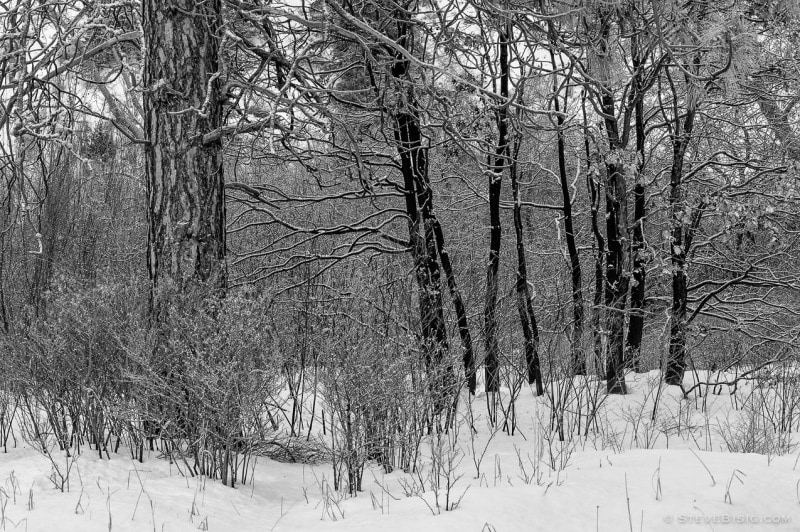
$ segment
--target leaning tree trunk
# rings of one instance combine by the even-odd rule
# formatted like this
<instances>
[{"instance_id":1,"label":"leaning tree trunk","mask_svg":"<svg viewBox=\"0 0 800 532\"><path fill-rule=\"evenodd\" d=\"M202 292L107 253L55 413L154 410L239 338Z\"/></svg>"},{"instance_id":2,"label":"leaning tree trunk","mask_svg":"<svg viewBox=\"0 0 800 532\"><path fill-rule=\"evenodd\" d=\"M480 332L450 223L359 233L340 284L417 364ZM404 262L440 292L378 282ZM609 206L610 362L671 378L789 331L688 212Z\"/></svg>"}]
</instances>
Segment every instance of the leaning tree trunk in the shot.
<instances>
[{"instance_id":1,"label":"leaning tree trunk","mask_svg":"<svg viewBox=\"0 0 800 532\"><path fill-rule=\"evenodd\" d=\"M410 113L396 113L395 118L395 136L401 161L401 169L404 181L404 192L412 257L414 262L415 278L418 286L421 327L426 363L429 367L441 360L447 347L447 337L442 304L440 276L434 250L428 245L425 225L420 214L418 192L419 174L427 169L426 151L422 146L418 120Z\"/></svg>"},{"instance_id":2,"label":"leaning tree trunk","mask_svg":"<svg viewBox=\"0 0 800 532\"><path fill-rule=\"evenodd\" d=\"M466 306L458 286L448 251L445 245L444 234L438 219L431 212L433 228L438 251L453 304L455 309L459 334L461 339L463 352L462 356L468 390L470 394L474 395L476 391L476 372L472 339L467 318Z\"/></svg>"},{"instance_id":3,"label":"leaning tree trunk","mask_svg":"<svg viewBox=\"0 0 800 532\"><path fill-rule=\"evenodd\" d=\"M462 341L466 333L470 349L465 349L465 364L468 381L473 382L474 366L471 357L471 342L466 325L466 315L444 244L444 238L433 209L433 198L428 177L427 147L424 146L414 87L409 78L410 61L398 52L395 56L390 73L403 97L398 99L397 108L392 112L395 141L400 158L411 250L418 289L423 347L428 368L437 367L437 371L449 373L448 368L438 367L449 347L443 308L443 298L440 273L437 258L437 247L444 255L446 264L445 273L451 292L455 291L457 296L453 298L456 303ZM403 10L398 13L398 44L410 52L409 23L410 14ZM437 394L445 394L449 385L448 375L443 374L439 380ZM438 396L437 410L443 407L443 396Z\"/></svg>"},{"instance_id":4,"label":"leaning tree trunk","mask_svg":"<svg viewBox=\"0 0 800 532\"><path fill-rule=\"evenodd\" d=\"M226 287L225 256L226 252L224 186L221 145L219 141L203 144L203 135L221 127L219 51L220 37L223 33L220 0L143 0L142 7L144 50L144 84L145 164L148 193L148 240L147 261L151 285L151 308L156 319L161 319L167 293L185 294L199 289L215 295L222 295Z\"/></svg>"},{"instance_id":5,"label":"leaning tree trunk","mask_svg":"<svg viewBox=\"0 0 800 532\"><path fill-rule=\"evenodd\" d=\"M527 369L528 384L535 384L537 395L543 395L543 384L538 350L539 342L539 333L528 283L527 264L524 243L524 237L521 207L521 195L516 163L520 143L518 140L515 144L514 156L511 161L510 174L514 207L513 208L513 216L516 239L517 262L516 281L517 308L523 333L526 365Z\"/></svg>"}]
</instances>

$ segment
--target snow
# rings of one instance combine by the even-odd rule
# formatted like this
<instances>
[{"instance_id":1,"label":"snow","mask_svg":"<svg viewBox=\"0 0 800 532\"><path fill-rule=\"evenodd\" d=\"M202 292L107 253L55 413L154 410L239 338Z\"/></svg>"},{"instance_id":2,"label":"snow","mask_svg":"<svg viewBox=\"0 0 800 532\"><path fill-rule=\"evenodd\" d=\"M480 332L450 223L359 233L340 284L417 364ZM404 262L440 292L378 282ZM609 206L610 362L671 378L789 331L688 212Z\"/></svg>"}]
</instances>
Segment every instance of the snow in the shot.
<instances>
[{"instance_id":1,"label":"snow","mask_svg":"<svg viewBox=\"0 0 800 532\"><path fill-rule=\"evenodd\" d=\"M59 491L49 479L53 470L49 460L23 442L0 456L0 530L60 531L168 531L343 530L352 531L451 530L498 531L531 530L587 531L800 530L800 473L797 450L787 443L785 453L756 454L728 452L723 435L749 419L747 409L740 409L751 389L741 383L735 395L727 385L718 394L685 401L675 388L658 387L656 374L629 376L630 395L605 397L590 434L562 442L547 429L550 412L547 399L525 390L517 402L518 430L514 436L490 428L485 419L485 395L471 401L476 433L469 429L469 405L463 400L456 431L423 443L423 467L414 475L397 470L388 474L375 464L364 472L363 491L353 498L333 490L330 464L289 464L258 457L253 482L234 489L204 478L187 478L152 451L143 463L130 460L122 449L109 460L85 450L71 468L68 490ZM450 511L444 509L446 489L439 490L439 510L430 483L432 455L455 465L439 478L451 480ZM656 396L660 402L655 422L648 421Z\"/></svg>"}]
</instances>

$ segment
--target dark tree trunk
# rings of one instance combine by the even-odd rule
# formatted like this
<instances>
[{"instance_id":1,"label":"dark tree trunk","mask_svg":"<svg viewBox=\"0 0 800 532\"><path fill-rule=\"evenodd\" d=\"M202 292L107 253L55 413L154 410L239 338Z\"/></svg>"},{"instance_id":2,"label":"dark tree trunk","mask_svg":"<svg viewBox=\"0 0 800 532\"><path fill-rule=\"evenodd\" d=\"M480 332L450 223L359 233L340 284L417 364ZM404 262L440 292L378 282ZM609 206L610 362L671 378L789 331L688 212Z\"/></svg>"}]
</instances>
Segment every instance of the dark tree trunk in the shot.
<instances>
[{"instance_id":1,"label":"dark tree trunk","mask_svg":"<svg viewBox=\"0 0 800 532\"><path fill-rule=\"evenodd\" d=\"M474 395L476 391L476 372L472 340L467 318L466 308L456 280L449 254L445 245L444 235L438 219L434 217L432 221L439 255L455 310L459 332L462 344L463 353L462 357L467 385L470 394Z\"/></svg>"},{"instance_id":2,"label":"dark tree trunk","mask_svg":"<svg viewBox=\"0 0 800 532\"><path fill-rule=\"evenodd\" d=\"M645 146L645 139L643 91L641 76L642 60L640 55L639 38L635 31L631 38L631 52L635 79L634 83L636 152L636 183L634 187L634 225L632 235L631 252L633 260L632 277L632 286L630 298L630 317L627 341L626 365L637 372L642 371L641 356L641 344L643 336L644 320L643 308L645 296L646 268L644 238L644 221L646 214L646 205L645 190L642 174L644 168Z\"/></svg>"},{"instance_id":3,"label":"dark tree trunk","mask_svg":"<svg viewBox=\"0 0 800 532\"><path fill-rule=\"evenodd\" d=\"M441 283L431 226L431 239L428 238L428 229L423 219L421 205L423 201L419 189L422 185L421 173L427 171L427 161L426 152L423 146L418 121L412 113L397 113L395 117L395 136L401 160L401 169L404 181L405 197L412 257L414 262L415 277L418 285L421 327L427 365L438 363L447 347L447 337L442 304Z\"/></svg>"},{"instance_id":4,"label":"dark tree trunk","mask_svg":"<svg viewBox=\"0 0 800 532\"><path fill-rule=\"evenodd\" d=\"M223 32L220 0L208 0L199 3L191 0L144 0L142 6L144 49L144 82L146 89L143 93L145 133L148 141L145 147L145 168L148 192L148 220L149 224L147 261L151 285L151 302L156 320L164 309L162 296L171 293L183 294L199 290L222 296L226 287L225 256L226 252L224 186L221 145L219 141L203 145L203 135L221 127L219 64L219 40Z\"/></svg>"},{"instance_id":5,"label":"dark tree trunk","mask_svg":"<svg viewBox=\"0 0 800 532\"><path fill-rule=\"evenodd\" d=\"M682 128L680 117L675 117L675 130L672 134L673 158L670 176L670 208L672 227L670 254L672 266L672 298L670 332L669 351L665 374L665 383L672 385L681 385L686 367L686 324L687 290L686 259L692 231L691 226L685 233L685 224L683 220L685 204L682 189L683 166L686 152L693 131L695 115L694 107L687 111Z\"/></svg>"},{"instance_id":6,"label":"dark tree trunk","mask_svg":"<svg viewBox=\"0 0 800 532\"><path fill-rule=\"evenodd\" d=\"M490 159L489 189L490 244L487 268L486 295L484 312L486 361L485 366L485 388L487 392L499 392L499 346L497 336L497 318L496 314L498 285L498 277L502 231L500 216L500 198L502 186L502 176L506 166L509 153L508 140L508 110L504 104L496 112L496 118L498 134L498 143L492 162ZM500 95L505 103L509 95L508 30L501 30L498 36L500 76Z\"/></svg>"},{"instance_id":7,"label":"dark tree trunk","mask_svg":"<svg viewBox=\"0 0 800 532\"><path fill-rule=\"evenodd\" d=\"M463 350L463 360L468 387L472 394L475 390L475 367L471 335L469 330L465 305L458 287L442 229L435 214L428 172L427 147L423 145L423 140L413 84L408 81L409 60L397 53L390 72L404 94L400 107L393 113L395 138L401 161L401 171L403 175L412 256L415 266L415 276L418 284L423 338L428 362L440 362L449 346L443 308L441 277L437 255L441 259L446 281L454 304ZM397 17L398 43L409 51L410 14L406 11L400 11ZM441 386L443 391L448 385L448 375L442 375Z\"/></svg>"},{"instance_id":8,"label":"dark tree trunk","mask_svg":"<svg viewBox=\"0 0 800 532\"><path fill-rule=\"evenodd\" d=\"M617 152L620 147L619 136L614 111L613 96L605 93L602 97L602 110L605 115L605 124L611 153L606 161L606 274L605 295L604 300L608 315L609 334L606 368L607 389L608 393L623 394L627 393L624 377L624 329L627 288L624 270L625 257L624 234L626 222L624 205L626 192L623 162L616 160L621 156Z\"/></svg>"},{"instance_id":9,"label":"dark tree trunk","mask_svg":"<svg viewBox=\"0 0 800 532\"><path fill-rule=\"evenodd\" d=\"M627 339L627 365L637 372L642 372L641 353L641 344L643 336L644 319L643 306L645 296L646 266L644 255L643 232L643 222L645 215L645 191L643 183L637 183L634 188L634 223L632 248L633 258L633 270L632 275L633 285L631 289L631 300L630 305L631 309L629 327Z\"/></svg>"},{"instance_id":10,"label":"dark tree trunk","mask_svg":"<svg viewBox=\"0 0 800 532\"><path fill-rule=\"evenodd\" d=\"M585 107L586 99L585 92L582 98L582 107L584 131L584 145L587 168L587 174L586 179L590 197L590 212L592 232L594 236L594 281L595 281L591 322L593 335L593 350L595 370L600 373L603 366L603 333L602 328L604 277L603 270L605 262L605 240L599 228L598 215L600 208L600 189L603 181L600 177L601 160L599 154L590 148L590 142Z\"/></svg>"},{"instance_id":11,"label":"dark tree trunk","mask_svg":"<svg viewBox=\"0 0 800 532\"><path fill-rule=\"evenodd\" d=\"M574 233L572 209L566 165L564 134L563 130L565 119L561 112L559 98L560 91L555 73L557 68L553 46L556 37L553 22L549 21L550 57L553 70L553 96L554 108L557 114L557 149L559 172L559 178L562 197L565 237L570 263L573 316L570 341L571 353L571 370L574 375L586 375L586 362L582 347L584 313L581 266ZM565 110L567 105L565 96Z\"/></svg>"},{"instance_id":12,"label":"dark tree trunk","mask_svg":"<svg viewBox=\"0 0 800 532\"><path fill-rule=\"evenodd\" d=\"M528 384L536 384L536 395L543 395L543 385L538 351L539 339L539 334L528 283L527 264L525 252L520 189L516 163L519 146L519 141L515 146L515 153L511 163L510 174L514 206L513 215L516 238L517 264L516 277L516 291L517 307L523 334Z\"/></svg>"}]
</instances>

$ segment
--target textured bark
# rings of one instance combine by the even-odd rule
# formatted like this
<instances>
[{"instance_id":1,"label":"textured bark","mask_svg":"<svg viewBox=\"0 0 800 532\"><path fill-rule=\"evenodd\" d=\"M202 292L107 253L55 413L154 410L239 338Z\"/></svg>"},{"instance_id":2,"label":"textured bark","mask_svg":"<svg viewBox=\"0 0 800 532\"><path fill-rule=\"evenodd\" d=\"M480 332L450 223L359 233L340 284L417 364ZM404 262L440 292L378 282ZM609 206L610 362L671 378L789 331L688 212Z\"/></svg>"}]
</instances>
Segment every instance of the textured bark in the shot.
<instances>
[{"instance_id":1,"label":"textured bark","mask_svg":"<svg viewBox=\"0 0 800 532\"><path fill-rule=\"evenodd\" d=\"M604 300L607 326L606 369L607 393L627 394L624 376L624 333L627 292L627 280L625 272L627 215L625 170L622 153L625 141L621 137L615 110L615 100L612 88L612 72L610 44L611 28L616 14L614 10L603 7L599 13L598 30L595 53L596 75L599 82L597 93L598 105L602 115L609 151L604 160L606 174L605 178L606 218Z\"/></svg>"},{"instance_id":2,"label":"textured bark","mask_svg":"<svg viewBox=\"0 0 800 532\"><path fill-rule=\"evenodd\" d=\"M143 31L145 55L144 78L144 119L147 142L145 149L145 167L148 191L148 240L147 261L151 285L151 303L156 316L162 311L161 295L165 292L185 293L200 289L223 295L226 285L225 255L226 251L224 187L221 144L217 142L203 145L203 135L221 126L221 110L219 72L219 43L222 25L220 0L209 0L199 3L192 0L144 0L142 6Z\"/></svg>"},{"instance_id":3,"label":"textured bark","mask_svg":"<svg viewBox=\"0 0 800 532\"><path fill-rule=\"evenodd\" d=\"M604 301L607 309L609 330L606 370L607 389L608 393L627 394L624 376L624 334L625 308L627 289L624 271L625 247L623 243L626 217L624 207L626 189L625 184L624 167L617 152L620 147L619 136L614 111L613 97L607 94L602 97L602 109L605 116L606 131L611 152L606 161L606 265Z\"/></svg>"}]
</instances>

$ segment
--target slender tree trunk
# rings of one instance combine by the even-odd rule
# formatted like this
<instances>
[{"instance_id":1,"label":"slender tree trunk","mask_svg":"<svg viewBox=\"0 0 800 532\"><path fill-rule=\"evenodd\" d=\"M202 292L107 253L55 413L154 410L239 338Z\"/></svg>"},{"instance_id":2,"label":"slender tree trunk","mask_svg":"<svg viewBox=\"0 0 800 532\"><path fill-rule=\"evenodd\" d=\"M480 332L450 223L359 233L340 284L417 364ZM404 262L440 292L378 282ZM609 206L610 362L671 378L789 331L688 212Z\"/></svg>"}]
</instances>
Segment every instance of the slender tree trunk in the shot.
<instances>
[{"instance_id":1,"label":"slender tree trunk","mask_svg":"<svg viewBox=\"0 0 800 532\"><path fill-rule=\"evenodd\" d=\"M208 290L217 295L223 294L227 284L225 261L226 249L224 187L221 145L219 141L203 145L203 135L221 126L221 113L219 66L219 40L223 32L220 0L208 0L199 3L191 0L143 0L142 15L145 58L144 72L145 147L145 168L148 190L148 220L149 224L147 262L151 284L151 303L156 319L164 309L162 298L165 292L185 293L198 289Z\"/></svg>"},{"instance_id":2,"label":"slender tree trunk","mask_svg":"<svg viewBox=\"0 0 800 532\"><path fill-rule=\"evenodd\" d=\"M645 295L646 265L644 256L643 231L643 222L646 214L645 209L645 191L643 183L637 183L634 188L634 224L632 250L633 258L632 286L630 308L631 306L630 319L627 340L627 350L626 361L628 366L637 372L642 372L641 349L641 344L643 336L644 319L643 306Z\"/></svg>"},{"instance_id":3,"label":"slender tree trunk","mask_svg":"<svg viewBox=\"0 0 800 532\"><path fill-rule=\"evenodd\" d=\"M2 325L2 330L6 333L10 332L10 326L8 314L6 293L5 288L5 266L7 258L7 254L6 250L7 244L7 234L10 229L9 221L10 217L11 187L6 187L6 196L0 203L0 325Z\"/></svg>"},{"instance_id":4,"label":"slender tree trunk","mask_svg":"<svg viewBox=\"0 0 800 532\"><path fill-rule=\"evenodd\" d=\"M536 384L536 395L543 395L543 384L538 351L539 341L539 332L534 312L532 299L528 285L527 264L524 243L523 223L522 219L520 186L518 177L516 161L520 144L518 140L515 144L514 156L511 162L510 175L514 207L513 212L514 225L516 238L517 263L516 278L516 296L518 312L523 333L525 357L527 370L528 384Z\"/></svg>"},{"instance_id":5,"label":"slender tree trunk","mask_svg":"<svg viewBox=\"0 0 800 532\"><path fill-rule=\"evenodd\" d=\"M474 395L476 391L476 372L472 340L467 318L466 308L456 280L449 254L445 245L444 235L439 221L435 216L432 221L438 250L450 294L454 304L459 332L462 344L463 353L462 357L467 385L470 394Z\"/></svg>"},{"instance_id":6,"label":"slender tree trunk","mask_svg":"<svg viewBox=\"0 0 800 532\"><path fill-rule=\"evenodd\" d=\"M626 219L624 206L626 190L623 163L618 160L619 154L615 152L620 148L619 136L614 111L613 96L605 93L602 97L602 110L605 115L605 124L611 153L606 161L606 272L605 296L604 300L608 314L609 333L606 366L607 389L608 393L623 394L627 393L624 377L624 329L627 288L624 270L625 258L625 248L623 244Z\"/></svg>"},{"instance_id":7,"label":"slender tree trunk","mask_svg":"<svg viewBox=\"0 0 800 532\"><path fill-rule=\"evenodd\" d=\"M50 290L57 257L57 246L63 231L69 226L69 218L72 172L65 149L59 146L52 150L54 156L49 160L44 160L45 155L40 152L43 187L41 212L36 229L36 247L41 241L41 249L39 253L33 253L34 268L29 295L29 302L36 317L46 316L46 305L45 294ZM54 167L54 171L47 172L47 165Z\"/></svg>"},{"instance_id":8,"label":"slender tree trunk","mask_svg":"<svg viewBox=\"0 0 800 532\"><path fill-rule=\"evenodd\" d=\"M590 213L592 232L594 236L594 281L595 281L591 322L593 335L593 343L594 365L596 371L600 372L603 365L603 338L604 334L602 329L604 278L605 239L600 231L598 220L598 215L600 207L600 189L602 181L599 175L602 161L596 151L591 149L586 112L586 96L585 91L582 97L582 108L584 132L584 145L587 168L586 180L590 198Z\"/></svg>"},{"instance_id":9,"label":"slender tree trunk","mask_svg":"<svg viewBox=\"0 0 800 532\"><path fill-rule=\"evenodd\" d=\"M691 229L685 233L684 213L685 205L682 190L682 181L685 153L692 135L696 111L690 106L681 127L680 117L675 117L675 130L672 135L673 151L673 158L670 176L670 209L672 228L670 251L672 267L672 297L669 351L665 375L665 383L672 385L681 385L685 371L687 287L686 260Z\"/></svg>"},{"instance_id":10,"label":"slender tree trunk","mask_svg":"<svg viewBox=\"0 0 800 532\"><path fill-rule=\"evenodd\" d=\"M486 295L484 313L484 333L486 354L485 371L485 387L487 392L499 392L499 346L497 336L497 318L496 314L498 285L498 277L502 231L500 216L500 198L502 186L502 176L506 166L509 153L508 140L508 109L503 104L496 112L496 120L498 132L498 144L492 161L490 161L489 186L490 243L487 268ZM509 87L508 28L499 31L498 38L500 74L500 95L504 102L508 99Z\"/></svg>"},{"instance_id":11,"label":"slender tree trunk","mask_svg":"<svg viewBox=\"0 0 800 532\"><path fill-rule=\"evenodd\" d=\"M560 108L559 96L560 92L556 75L557 68L553 46L556 36L553 22L549 21L550 56L553 73L553 100L557 124L557 149L559 172L559 178L562 197L565 237L570 263L573 317L571 331L570 345L571 351L571 370L574 375L586 375L586 362L582 347L584 312L581 264L576 244L573 223L572 205L566 168L566 161L564 135L563 129L565 120ZM564 106L567 107L566 96Z\"/></svg>"},{"instance_id":12,"label":"slender tree trunk","mask_svg":"<svg viewBox=\"0 0 800 532\"><path fill-rule=\"evenodd\" d=\"M641 356L641 344L643 336L644 320L643 306L645 297L646 268L643 224L646 214L646 200L643 179L645 139L643 90L641 75L642 61L638 34L634 31L631 37L631 51L634 74L634 90L632 96L635 102L634 112L636 143L636 183L634 187L634 225L632 234L631 253L633 259L630 316L626 352L626 365L637 372L642 371Z\"/></svg>"}]
</instances>

